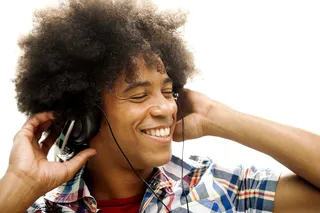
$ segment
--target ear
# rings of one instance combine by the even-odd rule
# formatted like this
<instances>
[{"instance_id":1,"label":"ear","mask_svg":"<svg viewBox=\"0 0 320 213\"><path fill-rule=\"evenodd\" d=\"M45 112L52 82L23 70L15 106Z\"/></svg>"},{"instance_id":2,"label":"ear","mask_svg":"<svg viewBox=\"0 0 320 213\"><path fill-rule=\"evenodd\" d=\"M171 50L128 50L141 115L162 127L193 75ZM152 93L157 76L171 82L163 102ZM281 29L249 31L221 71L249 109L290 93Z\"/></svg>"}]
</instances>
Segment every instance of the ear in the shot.
<instances>
[{"instance_id":1,"label":"ear","mask_svg":"<svg viewBox=\"0 0 320 213\"><path fill-rule=\"evenodd\" d=\"M90 142L98 132L100 128L101 120L101 113L95 108L89 112L84 116L80 117L79 119L75 120L74 126L69 138L69 140L72 144L77 146L86 144Z\"/></svg>"}]
</instances>

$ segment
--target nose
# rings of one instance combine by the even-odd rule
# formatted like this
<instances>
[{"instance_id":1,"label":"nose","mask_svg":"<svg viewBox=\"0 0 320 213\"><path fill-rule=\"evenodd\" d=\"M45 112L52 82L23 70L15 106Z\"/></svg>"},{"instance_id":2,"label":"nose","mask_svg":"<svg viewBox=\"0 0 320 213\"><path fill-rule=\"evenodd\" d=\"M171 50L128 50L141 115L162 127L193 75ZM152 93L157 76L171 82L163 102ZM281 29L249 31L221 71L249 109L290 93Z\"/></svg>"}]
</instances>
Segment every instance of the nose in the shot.
<instances>
[{"instance_id":1,"label":"nose","mask_svg":"<svg viewBox=\"0 0 320 213\"><path fill-rule=\"evenodd\" d=\"M176 110L176 103L175 103L173 98L169 99L165 98L162 94L161 97L157 97L155 101L156 101L156 105L150 109L150 112L151 116L158 117L166 117L170 116L171 117Z\"/></svg>"}]
</instances>

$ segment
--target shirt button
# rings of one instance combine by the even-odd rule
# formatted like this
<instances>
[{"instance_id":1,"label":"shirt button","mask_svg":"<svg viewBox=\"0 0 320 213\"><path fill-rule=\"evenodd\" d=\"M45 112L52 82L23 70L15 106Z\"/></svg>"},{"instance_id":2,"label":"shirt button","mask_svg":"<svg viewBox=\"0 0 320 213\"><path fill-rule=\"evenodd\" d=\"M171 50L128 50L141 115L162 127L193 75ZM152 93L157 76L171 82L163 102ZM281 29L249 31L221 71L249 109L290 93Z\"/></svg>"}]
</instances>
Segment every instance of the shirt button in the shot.
<instances>
[{"instance_id":1,"label":"shirt button","mask_svg":"<svg viewBox=\"0 0 320 213\"><path fill-rule=\"evenodd\" d=\"M156 189L158 185L158 183L157 182L153 182L151 185L153 189Z\"/></svg>"}]
</instances>

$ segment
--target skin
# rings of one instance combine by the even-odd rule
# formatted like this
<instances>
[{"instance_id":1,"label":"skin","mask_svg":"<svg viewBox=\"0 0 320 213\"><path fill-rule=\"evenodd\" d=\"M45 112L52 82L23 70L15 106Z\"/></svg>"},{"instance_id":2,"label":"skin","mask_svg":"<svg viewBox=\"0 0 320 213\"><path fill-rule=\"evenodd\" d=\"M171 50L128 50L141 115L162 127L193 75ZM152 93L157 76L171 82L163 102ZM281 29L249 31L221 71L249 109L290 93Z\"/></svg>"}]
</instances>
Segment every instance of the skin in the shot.
<instances>
[{"instance_id":1,"label":"skin","mask_svg":"<svg viewBox=\"0 0 320 213\"><path fill-rule=\"evenodd\" d=\"M320 136L292 127L280 124L233 110L227 106L209 98L202 94L191 90L183 89L179 92L179 102L184 111L185 133L185 140L198 138L207 135L216 136L232 140L267 154L271 156L292 170L281 177L277 187L274 212L318 212L320 207L320 164L310 162L319 162ZM48 113L40 113L29 118L14 139L14 143L11 153L8 170L5 175L0 181L0 208L5 212L22 212L44 193L70 179L83 164L91 157L87 168L92 174L92 179L87 179L91 193L99 199L123 198L143 193L145 188L132 173L115 144L104 122L99 133L90 143L92 148L85 150L69 161L64 163L50 163L45 158L48 145L39 146L38 142L41 132L49 126L53 119L52 114ZM141 91L135 91L131 94L124 94L123 90L127 85L123 78L118 79L114 94L105 94L105 111L112 126L117 139L137 171L145 178L149 178L153 167L165 163L170 159L171 151L170 145L156 143L153 139L149 139L140 133L140 129L161 125L172 118L173 124L171 136L175 141L181 141L181 121L176 117L177 111L173 98L163 93L165 86L163 81L168 75L155 72L141 66L141 80L149 80L153 85L142 90L148 94L147 99L139 103L133 103L127 98ZM53 140L47 139L41 144L50 144ZM100 172L108 169L108 173ZM161 153L155 151L161 149Z\"/></svg>"},{"instance_id":2,"label":"skin","mask_svg":"<svg viewBox=\"0 0 320 213\"><path fill-rule=\"evenodd\" d=\"M192 139L204 136L216 136L229 139L264 153L272 157L287 167L289 169L283 172L278 183L276 191L274 210L275 213L298 212L319 212L320 206L320 165L316 162L320 162L320 136L297 128L281 124L234 110L227 106L221 103L211 99L200 93L185 89L179 92L179 101L184 108L186 128L185 129L185 139ZM174 139L178 141L181 140L181 122L178 122L176 128Z\"/></svg>"},{"instance_id":3,"label":"skin","mask_svg":"<svg viewBox=\"0 0 320 213\"><path fill-rule=\"evenodd\" d=\"M150 178L154 167L166 164L171 158L171 143L176 122L177 106L172 95L172 83L168 75L164 73L157 72L155 67L148 68L142 63L138 72L138 79L133 83L126 83L124 73L118 80L115 86L113 93L106 93L104 99L104 110L110 123L117 141L132 164L139 174L145 179ZM90 147L94 148L98 152L95 156L91 158L87 166L87 174L91 174L86 178L90 191L98 200L117 199L143 194L145 190L145 186L141 180L133 173L131 168L120 151L111 135L111 133L105 119L103 119L100 131L97 135L90 143ZM158 129L161 127L170 127L170 135L166 137L152 137L143 132L148 129Z\"/></svg>"},{"instance_id":4,"label":"skin","mask_svg":"<svg viewBox=\"0 0 320 213\"><path fill-rule=\"evenodd\" d=\"M52 113L45 112L45 113L36 114L27 119L25 123L15 136L9 160L8 170L0 181L0 207L2 212L23 212L40 196L60 185L73 177L78 170L83 166L88 159L97 152L93 149L88 149L79 153L71 160L63 163L53 162L49 162L46 158L46 146L41 146L38 142L42 132L48 128L53 119ZM48 137L46 141L43 141L44 144L52 144L52 138Z\"/></svg>"}]
</instances>

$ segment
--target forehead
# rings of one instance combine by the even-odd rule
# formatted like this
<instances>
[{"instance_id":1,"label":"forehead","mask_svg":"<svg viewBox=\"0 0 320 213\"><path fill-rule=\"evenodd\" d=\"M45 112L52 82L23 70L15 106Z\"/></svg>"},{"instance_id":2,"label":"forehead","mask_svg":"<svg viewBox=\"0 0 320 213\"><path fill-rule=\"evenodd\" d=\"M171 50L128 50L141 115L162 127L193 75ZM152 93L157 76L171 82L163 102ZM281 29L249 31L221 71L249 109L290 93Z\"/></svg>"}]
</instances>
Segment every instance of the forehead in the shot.
<instances>
[{"instance_id":1,"label":"forehead","mask_svg":"<svg viewBox=\"0 0 320 213\"><path fill-rule=\"evenodd\" d=\"M115 84L116 87L121 85L125 86L131 84L144 81L155 81L160 80L164 79L169 77L168 76L164 68L164 66L161 60L162 59L160 59L155 62L148 64L147 64L143 58L139 58L131 65L126 69L124 69L122 73L116 81Z\"/></svg>"}]
</instances>

